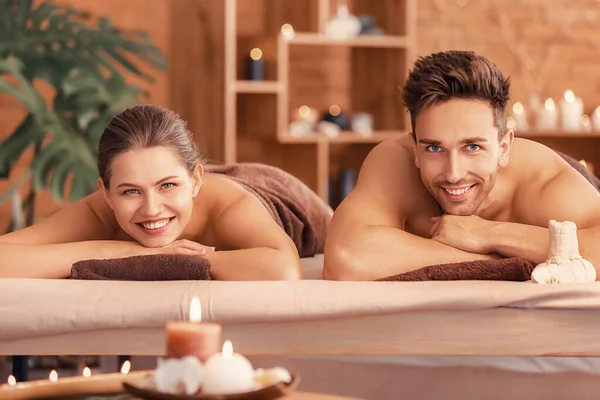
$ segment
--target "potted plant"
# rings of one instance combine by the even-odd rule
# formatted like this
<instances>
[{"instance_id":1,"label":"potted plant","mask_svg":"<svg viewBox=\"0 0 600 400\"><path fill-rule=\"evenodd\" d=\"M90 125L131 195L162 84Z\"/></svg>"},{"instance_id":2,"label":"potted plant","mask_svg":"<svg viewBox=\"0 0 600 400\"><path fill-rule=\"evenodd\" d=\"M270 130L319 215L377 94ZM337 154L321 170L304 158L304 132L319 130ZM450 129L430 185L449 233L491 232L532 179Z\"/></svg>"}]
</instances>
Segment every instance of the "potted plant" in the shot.
<instances>
[{"instance_id":1,"label":"potted plant","mask_svg":"<svg viewBox=\"0 0 600 400\"><path fill-rule=\"evenodd\" d=\"M24 175L15 179L7 191L0 195L0 205L9 198L13 198L13 222L9 230L33 223L35 192L49 188L54 200L63 202L66 183L70 179L69 201L75 201L94 191L98 174L96 164L97 144L104 127L116 113L139 102L142 91L139 87L128 83L122 71L139 76L151 82L153 78L142 73L134 61L147 63L158 69L166 69L166 59L143 32L126 33L116 28L108 18L99 18L95 21L87 14L72 8L55 4L51 1L15 0L0 0L0 93L9 93L29 111L16 129L0 145L0 179L8 179L15 164L26 150L34 148L32 163ZM52 101L46 102L33 83L39 80L47 82L53 89ZM20 203L19 190L26 182L30 183L29 193ZM21 206L25 216L21 225Z\"/></svg>"}]
</instances>

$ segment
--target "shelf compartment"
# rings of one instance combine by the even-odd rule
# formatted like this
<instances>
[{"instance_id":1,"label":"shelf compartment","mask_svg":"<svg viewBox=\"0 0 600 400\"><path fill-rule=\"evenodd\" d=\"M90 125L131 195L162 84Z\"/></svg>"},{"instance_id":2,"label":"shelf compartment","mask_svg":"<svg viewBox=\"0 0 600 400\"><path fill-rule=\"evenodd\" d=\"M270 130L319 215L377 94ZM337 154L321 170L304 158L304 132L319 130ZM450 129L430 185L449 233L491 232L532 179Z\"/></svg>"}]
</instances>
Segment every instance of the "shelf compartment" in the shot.
<instances>
[{"instance_id":1,"label":"shelf compartment","mask_svg":"<svg viewBox=\"0 0 600 400\"><path fill-rule=\"evenodd\" d=\"M355 38L347 40L338 40L327 37L323 34L313 33L296 33L292 39L287 39L290 45L332 46L360 47L375 48L406 48L411 46L411 42L404 36L390 35L361 35Z\"/></svg>"},{"instance_id":2,"label":"shelf compartment","mask_svg":"<svg viewBox=\"0 0 600 400\"><path fill-rule=\"evenodd\" d=\"M276 81L257 81L243 80L239 80L230 85L230 90L231 90L237 93L247 93L268 94L270 93L274 94L278 93L282 90L282 86L280 82Z\"/></svg>"},{"instance_id":3,"label":"shelf compartment","mask_svg":"<svg viewBox=\"0 0 600 400\"><path fill-rule=\"evenodd\" d=\"M373 135L368 137L363 137L356 134L351 131L343 131L338 137L332 138L327 137L317 132L304 137L294 137L287 135L282 135L277 139L281 143L291 144L306 143L320 143L324 142L333 143L374 143L374 144L389 140L398 138L407 132L402 131L374 131Z\"/></svg>"}]
</instances>

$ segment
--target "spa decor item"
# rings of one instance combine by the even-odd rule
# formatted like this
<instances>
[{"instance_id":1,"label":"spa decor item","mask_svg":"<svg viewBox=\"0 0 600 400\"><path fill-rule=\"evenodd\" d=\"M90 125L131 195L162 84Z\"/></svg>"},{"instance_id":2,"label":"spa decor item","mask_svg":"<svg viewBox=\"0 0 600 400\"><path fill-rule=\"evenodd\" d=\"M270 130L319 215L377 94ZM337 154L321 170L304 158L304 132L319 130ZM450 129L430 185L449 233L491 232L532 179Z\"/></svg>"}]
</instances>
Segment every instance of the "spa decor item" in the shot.
<instances>
[{"instance_id":1,"label":"spa decor item","mask_svg":"<svg viewBox=\"0 0 600 400\"><path fill-rule=\"evenodd\" d=\"M265 68L262 49L258 48L253 48L250 52L248 62L247 79L253 81L261 81L265 79Z\"/></svg>"},{"instance_id":2,"label":"spa decor item","mask_svg":"<svg viewBox=\"0 0 600 400\"><path fill-rule=\"evenodd\" d=\"M360 20L349 12L347 4L343 1L338 4L336 14L326 23L325 32L326 36L335 40L348 40L356 37L361 33L362 27Z\"/></svg>"},{"instance_id":3,"label":"spa decor item","mask_svg":"<svg viewBox=\"0 0 600 400\"><path fill-rule=\"evenodd\" d=\"M583 283L595 282L596 278L596 272L594 266L587 260L583 259L579 253L577 233L577 228L574 222L570 221L559 222L555 220L549 220L549 232L550 238L548 259L543 263L536 266L532 273L532 280L537 283L546 284Z\"/></svg>"},{"instance_id":4,"label":"spa decor item","mask_svg":"<svg viewBox=\"0 0 600 400\"><path fill-rule=\"evenodd\" d=\"M114 115L123 109L136 104L143 93L140 87L127 83L125 74L152 82L153 78L141 70L132 59L162 70L166 68L166 58L144 32L125 32L114 26L110 19L103 17L93 21L87 12L46 0L42 1L0 1L0 92L6 93L15 99L28 111L13 133L0 143L0 179L14 176L13 184L0 196L0 205L17 193L23 193L21 186L31 181L31 188L21 201L24 214L22 226L15 226L21 215L14 215L10 231L33 224L36 193L49 187L54 200L59 203L64 200L67 179L72 176L69 197L72 202L89 194L96 189L97 170L96 163L97 143L104 127ZM20 176L10 175L21 155L33 147L33 157L28 169ZM53 94L46 102L48 90L40 92L40 82L48 83Z\"/></svg>"}]
</instances>

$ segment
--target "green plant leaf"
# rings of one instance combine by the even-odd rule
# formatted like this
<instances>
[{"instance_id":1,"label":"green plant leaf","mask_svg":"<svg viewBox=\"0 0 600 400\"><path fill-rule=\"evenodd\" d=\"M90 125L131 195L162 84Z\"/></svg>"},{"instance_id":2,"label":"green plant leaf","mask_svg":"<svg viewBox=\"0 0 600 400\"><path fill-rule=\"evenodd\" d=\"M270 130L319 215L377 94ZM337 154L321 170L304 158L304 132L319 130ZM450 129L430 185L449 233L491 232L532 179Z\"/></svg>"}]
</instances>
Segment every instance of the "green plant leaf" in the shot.
<instances>
[{"instance_id":1,"label":"green plant leaf","mask_svg":"<svg viewBox=\"0 0 600 400\"><path fill-rule=\"evenodd\" d=\"M44 190L46 186L46 182L52 170L59 162L62 156L63 158L67 150L64 143L59 140L54 140L41 150L36 158L34 158L30 166L33 187L37 191Z\"/></svg>"},{"instance_id":2,"label":"green plant leaf","mask_svg":"<svg viewBox=\"0 0 600 400\"><path fill-rule=\"evenodd\" d=\"M52 173L49 185L51 194L53 198L57 201L62 203L64 200L64 193L66 181L69 175L72 171L73 164L72 160L62 158Z\"/></svg>"},{"instance_id":3,"label":"green plant leaf","mask_svg":"<svg viewBox=\"0 0 600 400\"><path fill-rule=\"evenodd\" d=\"M9 138L0 143L0 178L6 179L9 177L12 167L25 151L43 139L46 134L35 123L34 116L30 113L26 117L19 125Z\"/></svg>"}]
</instances>

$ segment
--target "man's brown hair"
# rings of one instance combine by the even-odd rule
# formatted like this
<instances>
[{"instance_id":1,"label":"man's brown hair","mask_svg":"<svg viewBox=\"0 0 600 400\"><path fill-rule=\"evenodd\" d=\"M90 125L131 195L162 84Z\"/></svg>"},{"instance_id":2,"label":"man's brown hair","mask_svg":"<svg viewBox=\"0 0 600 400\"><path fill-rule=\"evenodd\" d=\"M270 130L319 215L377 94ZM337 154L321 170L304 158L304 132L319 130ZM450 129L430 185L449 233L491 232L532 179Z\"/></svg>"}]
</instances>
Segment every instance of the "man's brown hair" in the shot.
<instances>
[{"instance_id":1,"label":"man's brown hair","mask_svg":"<svg viewBox=\"0 0 600 400\"><path fill-rule=\"evenodd\" d=\"M416 128L415 123L417 115L422 111L432 106L455 98L480 100L486 102L492 107L494 114L494 123L498 130L498 137L501 138L507 130L506 123L506 107L509 97L510 79L504 77L496 65L486 58L471 51L446 51L431 54L425 57L421 57L416 61L404 87L402 93L405 106L410 114L412 129L414 138Z\"/></svg>"}]
</instances>

